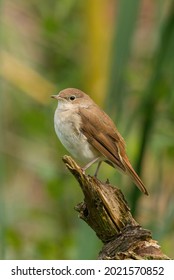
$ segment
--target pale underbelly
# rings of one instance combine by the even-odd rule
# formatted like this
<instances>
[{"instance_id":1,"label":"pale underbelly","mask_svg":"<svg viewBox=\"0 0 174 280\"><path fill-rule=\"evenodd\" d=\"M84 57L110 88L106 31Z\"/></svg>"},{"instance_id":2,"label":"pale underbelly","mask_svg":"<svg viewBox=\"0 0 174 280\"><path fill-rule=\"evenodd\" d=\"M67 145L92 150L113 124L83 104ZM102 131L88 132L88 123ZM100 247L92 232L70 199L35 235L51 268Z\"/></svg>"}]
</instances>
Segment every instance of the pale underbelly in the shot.
<instances>
[{"instance_id":1,"label":"pale underbelly","mask_svg":"<svg viewBox=\"0 0 174 280\"><path fill-rule=\"evenodd\" d=\"M71 126L66 129L63 126L63 132L62 130L62 126L57 126L59 125L55 124L55 130L57 135L59 139L63 145L71 155L79 160L84 163L87 163L91 161L95 158L99 156L99 154L87 141L86 136L85 136L80 132L76 131L74 132Z\"/></svg>"}]
</instances>

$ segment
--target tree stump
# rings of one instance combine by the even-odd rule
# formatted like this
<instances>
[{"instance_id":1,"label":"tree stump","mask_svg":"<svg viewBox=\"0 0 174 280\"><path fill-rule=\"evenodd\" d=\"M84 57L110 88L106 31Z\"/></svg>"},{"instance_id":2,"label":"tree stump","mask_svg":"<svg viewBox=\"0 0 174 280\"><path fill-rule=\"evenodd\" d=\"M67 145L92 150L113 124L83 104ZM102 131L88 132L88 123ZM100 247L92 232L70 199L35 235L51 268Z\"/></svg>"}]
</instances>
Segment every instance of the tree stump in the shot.
<instances>
[{"instance_id":1,"label":"tree stump","mask_svg":"<svg viewBox=\"0 0 174 280\"><path fill-rule=\"evenodd\" d=\"M99 254L98 259L107 260L115 260L132 259L136 260L145 259L161 259L166 260L170 258L163 254L157 241L153 240L150 231L141 227L132 216L128 205L122 193L118 188L107 183L103 183L96 178L85 174L85 173L70 156L64 156L63 160L69 170L74 176L79 183L84 195L84 201L78 204L74 209L79 212L79 217L85 221L96 233L98 237L104 244L102 249Z\"/></svg>"}]
</instances>

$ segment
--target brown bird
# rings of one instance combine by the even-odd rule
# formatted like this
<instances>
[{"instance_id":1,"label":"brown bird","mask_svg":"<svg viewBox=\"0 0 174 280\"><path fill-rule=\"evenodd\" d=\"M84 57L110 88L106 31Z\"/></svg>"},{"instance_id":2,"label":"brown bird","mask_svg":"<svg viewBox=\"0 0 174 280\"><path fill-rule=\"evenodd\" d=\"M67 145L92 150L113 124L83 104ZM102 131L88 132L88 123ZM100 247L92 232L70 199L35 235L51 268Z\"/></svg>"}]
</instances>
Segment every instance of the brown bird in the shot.
<instances>
[{"instance_id":1,"label":"brown bird","mask_svg":"<svg viewBox=\"0 0 174 280\"><path fill-rule=\"evenodd\" d=\"M58 99L58 105L54 117L54 124L56 133L61 142L70 153L85 164L84 171L94 163L98 162L97 168L95 174L96 177L101 163L103 161L104 161L113 167L126 174L132 179L135 184L144 194L148 195L148 193L145 186L133 168L126 154L125 143L123 138L118 131L115 125L108 115L86 94L79 89L71 88L63 89L58 95L52 95L52 98Z\"/></svg>"}]
</instances>

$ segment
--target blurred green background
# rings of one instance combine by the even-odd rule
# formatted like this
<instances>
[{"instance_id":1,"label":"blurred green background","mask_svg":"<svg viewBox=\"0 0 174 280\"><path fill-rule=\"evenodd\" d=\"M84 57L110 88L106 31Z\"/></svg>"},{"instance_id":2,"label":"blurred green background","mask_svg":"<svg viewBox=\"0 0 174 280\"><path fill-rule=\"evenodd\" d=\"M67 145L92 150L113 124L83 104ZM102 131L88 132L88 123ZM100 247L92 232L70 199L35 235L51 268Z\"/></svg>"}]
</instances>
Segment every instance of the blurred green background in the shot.
<instances>
[{"instance_id":1,"label":"blurred green background","mask_svg":"<svg viewBox=\"0 0 174 280\"><path fill-rule=\"evenodd\" d=\"M62 163L62 156L67 153L58 140L54 132L53 119L54 111L57 105L49 96L67 87L77 87L89 94L96 102L110 114L127 143L127 152L133 165L142 178L150 194L149 198L142 195L126 176L121 176L112 168L103 164L99 176L103 179L109 178L111 182L122 189L136 219L143 227L151 230L154 239L158 241L163 250L169 257L174 258L174 119L174 0L161 1L139 0L94 0L85 1L67 0L63 1L47 0L1 0L0 37L1 43L0 92L0 259L96 259L102 245L93 232L78 216L73 207L84 199L77 183Z\"/></svg>"}]
</instances>

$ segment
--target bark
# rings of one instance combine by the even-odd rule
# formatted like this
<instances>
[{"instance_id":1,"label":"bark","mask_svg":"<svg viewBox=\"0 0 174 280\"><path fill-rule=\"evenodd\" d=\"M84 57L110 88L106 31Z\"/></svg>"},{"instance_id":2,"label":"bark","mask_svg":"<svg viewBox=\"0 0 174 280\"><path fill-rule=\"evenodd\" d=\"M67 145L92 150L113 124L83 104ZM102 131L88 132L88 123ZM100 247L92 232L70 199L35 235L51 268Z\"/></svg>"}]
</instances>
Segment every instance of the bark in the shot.
<instances>
[{"instance_id":1,"label":"bark","mask_svg":"<svg viewBox=\"0 0 174 280\"><path fill-rule=\"evenodd\" d=\"M96 233L97 237L104 243L103 247L98 256L99 259L119 260L128 259L169 259L161 250L157 242L153 239L150 231L141 227L132 216L128 205L121 191L116 187L111 185L107 182L103 183L96 178L85 174L85 173L70 156L64 156L63 160L69 170L74 176L78 182L84 195L84 201L78 204L74 209L79 212L79 217L85 221Z\"/></svg>"}]
</instances>

